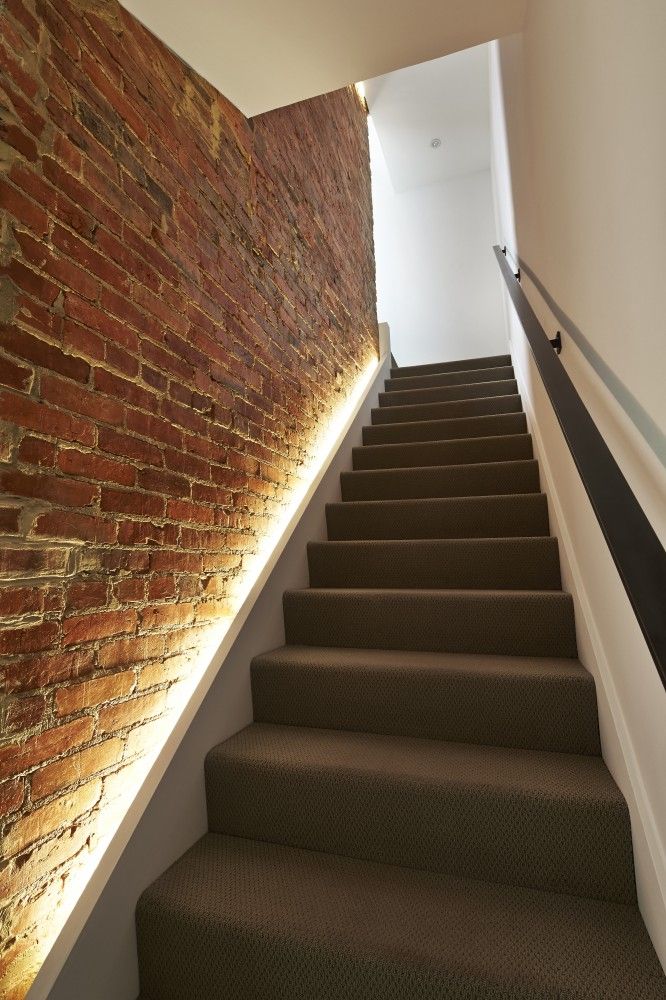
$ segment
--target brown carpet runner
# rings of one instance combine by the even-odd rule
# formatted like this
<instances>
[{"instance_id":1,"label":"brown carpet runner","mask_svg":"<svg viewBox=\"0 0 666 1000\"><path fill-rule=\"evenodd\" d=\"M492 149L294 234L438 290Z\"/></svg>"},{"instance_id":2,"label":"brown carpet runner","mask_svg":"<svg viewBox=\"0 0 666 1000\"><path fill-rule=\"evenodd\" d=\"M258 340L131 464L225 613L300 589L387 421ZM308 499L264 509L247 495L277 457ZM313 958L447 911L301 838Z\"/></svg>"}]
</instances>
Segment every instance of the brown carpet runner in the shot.
<instances>
[{"instance_id":1,"label":"brown carpet runner","mask_svg":"<svg viewBox=\"0 0 666 1000\"><path fill-rule=\"evenodd\" d=\"M257 657L251 666L255 723L208 753L205 770L210 832L143 894L136 909L142 1000L666 1000L666 982L637 908L628 810L600 755L595 683L577 660L572 600L561 588L557 543L549 534L547 506L508 355L393 370L348 472L342 475L342 502L327 505L328 541L309 544L310 589L284 594L287 646Z\"/></svg>"}]
</instances>

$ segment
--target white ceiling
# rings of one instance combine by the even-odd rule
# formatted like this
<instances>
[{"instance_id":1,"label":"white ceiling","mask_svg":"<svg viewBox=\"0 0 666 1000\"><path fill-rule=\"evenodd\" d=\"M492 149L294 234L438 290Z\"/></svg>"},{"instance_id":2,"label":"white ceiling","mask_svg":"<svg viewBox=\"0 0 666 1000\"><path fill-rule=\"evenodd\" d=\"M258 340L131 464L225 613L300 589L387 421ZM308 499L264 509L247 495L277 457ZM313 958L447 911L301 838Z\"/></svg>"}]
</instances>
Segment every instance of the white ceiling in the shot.
<instances>
[{"instance_id":1,"label":"white ceiling","mask_svg":"<svg viewBox=\"0 0 666 1000\"><path fill-rule=\"evenodd\" d=\"M122 0L124 6L249 117L359 81L432 59L522 29L527 0L333 0L146 0Z\"/></svg>"},{"instance_id":2,"label":"white ceiling","mask_svg":"<svg viewBox=\"0 0 666 1000\"><path fill-rule=\"evenodd\" d=\"M451 55L376 78L365 82L366 98L382 148L394 191L400 192L438 182L457 175L490 168L490 144L488 46L484 44ZM430 144L434 137L441 138L441 146L434 150Z\"/></svg>"}]
</instances>

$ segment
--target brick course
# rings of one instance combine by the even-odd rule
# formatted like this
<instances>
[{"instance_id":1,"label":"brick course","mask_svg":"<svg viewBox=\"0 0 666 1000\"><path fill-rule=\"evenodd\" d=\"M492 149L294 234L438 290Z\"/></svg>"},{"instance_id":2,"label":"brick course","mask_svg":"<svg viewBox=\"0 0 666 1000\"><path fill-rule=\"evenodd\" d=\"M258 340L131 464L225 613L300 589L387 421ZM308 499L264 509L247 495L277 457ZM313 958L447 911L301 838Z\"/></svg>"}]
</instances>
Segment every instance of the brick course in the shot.
<instances>
[{"instance_id":1,"label":"brick course","mask_svg":"<svg viewBox=\"0 0 666 1000\"><path fill-rule=\"evenodd\" d=\"M377 351L371 201L365 115L352 87L249 121L112 0L5 0L0 5L0 490L0 669L4 683L0 753L0 820L4 849L0 870L3 997L23 998L58 922L50 918L67 879L95 844L99 816L133 786L132 760L153 748L179 681L197 666L197 653L220 617L229 616L235 584L287 498L320 428Z\"/></svg>"}]
</instances>

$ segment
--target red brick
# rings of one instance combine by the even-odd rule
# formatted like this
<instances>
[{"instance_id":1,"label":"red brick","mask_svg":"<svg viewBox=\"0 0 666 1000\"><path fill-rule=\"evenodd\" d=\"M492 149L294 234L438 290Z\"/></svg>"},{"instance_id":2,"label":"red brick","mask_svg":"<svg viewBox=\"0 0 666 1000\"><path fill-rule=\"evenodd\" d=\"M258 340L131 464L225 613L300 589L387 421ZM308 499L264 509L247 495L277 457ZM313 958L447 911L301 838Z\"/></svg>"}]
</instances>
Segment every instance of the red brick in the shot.
<instances>
[{"instance_id":1,"label":"red brick","mask_svg":"<svg viewBox=\"0 0 666 1000\"><path fill-rule=\"evenodd\" d=\"M161 628L187 624L192 622L194 615L194 605L183 603L170 603L145 607L140 613L140 624L142 631L150 631Z\"/></svg>"},{"instance_id":2,"label":"red brick","mask_svg":"<svg viewBox=\"0 0 666 1000\"><path fill-rule=\"evenodd\" d=\"M58 455L57 463L61 471L67 474L97 481L115 483L128 486L134 485L136 478L136 472L133 466L97 456L97 455L72 449L62 449Z\"/></svg>"},{"instance_id":3,"label":"red brick","mask_svg":"<svg viewBox=\"0 0 666 1000\"><path fill-rule=\"evenodd\" d=\"M49 433L60 438L90 446L95 442L95 430L92 424L46 405L37 400L24 398L11 393L0 393L0 419L12 421L18 425L37 432Z\"/></svg>"},{"instance_id":4,"label":"red brick","mask_svg":"<svg viewBox=\"0 0 666 1000\"><path fill-rule=\"evenodd\" d=\"M0 655L19 655L24 653L37 652L53 647L59 638L60 630L59 626L56 622L46 621L38 624L22 627L0 629Z\"/></svg>"},{"instance_id":5,"label":"red brick","mask_svg":"<svg viewBox=\"0 0 666 1000\"><path fill-rule=\"evenodd\" d=\"M103 733L116 732L159 715L163 712L166 700L166 691L161 690L154 693L143 695L105 707L99 712L98 732Z\"/></svg>"},{"instance_id":6,"label":"red brick","mask_svg":"<svg viewBox=\"0 0 666 1000\"><path fill-rule=\"evenodd\" d=\"M99 446L103 451L132 459L144 464L160 466L162 462L162 453L156 445L139 439L107 428L99 428Z\"/></svg>"},{"instance_id":7,"label":"red brick","mask_svg":"<svg viewBox=\"0 0 666 1000\"><path fill-rule=\"evenodd\" d=\"M186 478L167 471L149 468L138 470L138 484L140 488L162 494L168 494L178 497L189 496L190 490L189 482Z\"/></svg>"},{"instance_id":8,"label":"red brick","mask_svg":"<svg viewBox=\"0 0 666 1000\"><path fill-rule=\"evenodd\" d=\"M19 461L39 467L53 467L55 463L56 447L53 443L36 437L28 436L21 441L18 452L18 457Z\"/></svg>"},{"instance_id":9,"label":"red brick","mask_svg":"<svg viewBox=\"0 0 666 1000\"><path fill-rule=\"evenodd\" d=\"M19 519L21 511L21 506L7 506L3 505L0 509L0 534L17 534L19 530Z\"/></svg>"},{"instance_id":10,"label":"red brick","mask_svg":"<svg viewBox=\"0 0 666 1000\"><path fill-rule=\"evenodd\" d=\"M94 779L61 797L57 798L38 809L34 810L15 822L6 835L5 848L8 856L18 853L30 844L47 837L59 829L65 831L81 816L94 807L99 800L103 788L100 779Z\"/></svg>"},{"instance_id":11,"label":"red brick","mask_svg":"<svg viewBox=\"0 0 666 1000\"><path fill-rule=\"evenodd\" d=\"M88 716L47 730L23 742L12 743L0 748L0 778L11 777L29 770L41 763L89 741L94 730L95 724L93 717Z\"/></svg>"},{"instance_id":12,"label":"red brick","mask_svg":"<svg viewBox=\"0 0 666 1000\"><path fill-rule=\"evenodd\" d=\"M77 482L64 477L51 476L38 474L32 475L18 471L9 471L0 474L0 486L6 493L26 497L32 497L46 500L64 506L83 507L88 506L97 498L98 488L85 483Z\"/></svg>"},{"instance_id":13,"label":"red brick","mask_svg":"<svg viewBox=\"0 0 666 1000\"><path fill-rule=\"evenodd\" d=\"M145 584L143 579L137 578L130 578L118 582L114 587L115 594L116 598L120 603L142 601L145 599Z\"/></svg>"},{"instance_id":14,"label":"red brick","mask_svg":"<svg viewBox=\"0 0 666 1000\"><path fill-rule=\"evenodd\" d=\"M70 786L101 772L118 763L122 757L123 741L117 738L104 741L91 747L73 754L38 770L32 775L31 790L33 802L50 795L57 791L63 791Z\"/></svg>"},{"instance_id":15,"label":"red brick","mask_svg":"<svg viewBox=\"0 0 666 1000\"><path fill-rule=\"evenodd\" d=\"M88 362L64 353L58 348L34 337L17 327L0 327L0 347L9 353L33 362L43 368L47 368L51 371L55 371L79 382L86 382L90 374L90 366Z\"/></svg>"},{"instance_id":16,"label":"red brick","mask_svg":"<svg viewBox=\"0 0 666 1000\"><path fill-rule=\"evenodd\" d=\"M12 733L33 728L44 720L46 709L46 701L43 695L35 695L37 696L10 699L6 704L5 719L5 733Z\"/></svg>"},{"instance_id":17,"label":"red brick","mask_svg":"<svg viewBox=\"0 0 666 1000\"><path fill-rule=\"evenodd\" d=\"M152 577L148 582L147 597L149 601L173 598L176 596L176 586L173 576Z\"/></svg>"},{"instance_id":18,"label":"red brick","mask_svg":"<svg viewBox=\"0 0 666 1000\"><path fill-rule=\"evenodd\" d=\"M36 518L33 530L35 536L44 536L55 539L70 539L111 544L117 536L117 525L114 521L91 515L80 514L73 512L53 511L40 515Z\"/></svg>"},{"instance_id":19,"label":"red brick","mask_svg":"<svg viewBox=\"0 0 666 1000\"><path fill-rule=\"evenodd\" d=\"M29 392L33 381L34 373L32 369L19 365L4 357L0 357L0 384L7 386L10 388L25 392Z\"/></svg>"},{"instance_id":20,"label":"red brick","mask_svg":"<svg viewBox=\"0 0 666 1000\"><path fill-rule=\"evenodd\" d=\"M100 506L102 510L148 517L164 516L165 502L161 496L134 491L103 488L101 492Z\"/></svg>"},{"instance_id":21,"label":"red brick","mask_svg":"<svg viewBox=\"0 0 666 1000\"><path fill-rule=\"evenodd\" d=\"M33 585L24 587L1 587L0 592L0 619L39 613L44 611L44 592L46 588L39 588Z\"/></svg>"},{"instance_id":22,"label":"red brick","mask_svg":"<svg viewBox=\"0 0 666 1000\"><path fill-rule=\"evenodd\" d=\"M73 610L81 611L93 608L103 608L108 601L108 586L107 581L87 581L73 582L67 586L65 606L66 613Z\"/></svg>"},{"instance_id":23,"label":"red brick","mask_svg":"<svg viewBox=\"0 0 666 1000\"><path fill-rule=\"evenodd\" d=\"M1 177L0 178L0 208L6 211L38 236L44 236L48 230L48 215L43 209L32 201Z\"/></svg>"},{"instance_id":24,"label":"red brick","mask_svg":"<svg viewBox=\"0 0 666 1000\"><path fill-rule=\"evenodd\" d=\"M81 676L91 672L96 664L93 650L86 649L61 653L52 653L39 657L32 656L28 659L13 662L4 667L5 681L8 691L34 690Z\"/></svg>"},{"instance_id":25,"label":"red brick","mask_svg":"<svg viewBox=\"0 0 666 1000\"><path fill-rule=\"evenodd\" d=\"M78 712L86 708L103 704L118 698L127 696L132 691L135 680L135 675L133 671L123 671L125 672L100 677L67 687L59 688L55 694L55 708L57 716L64 716Z\"/></svg>"},{"instance_id":26,"label":"red brick","mask_svg":"<svg viewBox=\"0 0 666 1000\"><path fill-rule=\"evenodd\" d=\"M41 392L44 399L48 402L106 423L117 424L122 422L124 410L122 404L116 400L108 399L100 396L93 391L86 388L71 385L58 378L49 375L41 378Z\"/></svg>"},{"instance_id":27,"label":"red brick","mask_svg":"<svg viewBox=\"0 0 666 1000\"><path fill-rule=\"evenodd\" d=\"M161 657L164 652L164 636L154 635L117 640L101 645L99 652L99 663L101 668L110 669L120 666L134 665L145 661Z\"/></svg>"},{"instance_id":28,"label":"red brick","mask_svg":"<svg viewBox=\"0 0 666 1000\"><path fill-rule=\"evenodd\" d=\"M67 618L62 623L63 636L62 641L64 647L122 634L135 632L137 623L137 615L135 611L129 610L116 611L94 612L89 614Z\"/></svg>"},{"instance_id":29,"label":"red brick","mask_svg":"<svg viewBox=\"0 0 666 1000\"><path fill-rule=\"evenodd\" d=\"M19 779L15 779L0 783L0 815L4 818L21 807L25 797L25 787L24 782Z\"/></svg>"}]
</instances>

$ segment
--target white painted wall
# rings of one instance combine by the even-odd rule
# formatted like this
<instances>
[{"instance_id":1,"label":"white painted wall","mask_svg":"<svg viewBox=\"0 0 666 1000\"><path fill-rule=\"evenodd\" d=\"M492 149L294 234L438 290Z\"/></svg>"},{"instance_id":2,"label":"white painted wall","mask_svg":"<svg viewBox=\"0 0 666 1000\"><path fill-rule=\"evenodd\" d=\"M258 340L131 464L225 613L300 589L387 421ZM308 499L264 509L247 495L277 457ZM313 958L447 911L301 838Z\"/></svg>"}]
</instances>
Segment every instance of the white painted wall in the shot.
<instances>
[{"instance_id":1,"label":"white painted wall","mask_svg":"<svg viewBox=\"0 0 666 1000\"><path fill-rule=\"evenodd\" d=\"M650 445L584 354L567 335L561 359L658 534L666 540L666 472L655 447L666 423L663 386L666 382L666 284L664 274L666 227L666 130L663 125L666 102L666 7L661 0L585 0L529 0L525 32L496 43L491 61L492 160L498 241L522 256L558 305L582 332L599 359L657 431ZM544 390L511 305L506 304L511 350L549 497L553 530L560 539L564 584L574 594L580 657L597 681L604 757L627 799L631 813L640 906L663 965L666 960L666 696ZM546 331L553 335L559 324L536 286L524 277L522 284Z\"/></svg>"},{"instance_id":2,"label":"white painted wall","mask_svg":"<svg viewBox=\"0 0 666 1000\"><path fill-rule=\"evenodd\" d=\"M395 194L377 135L370 118L370 139L377 285L378 317L390 325L393 352L400 366L505 353L508 345L503 321L501 284L492 250L495 234L490 170L484 170Z\"/></svg>"}]
</instances>

